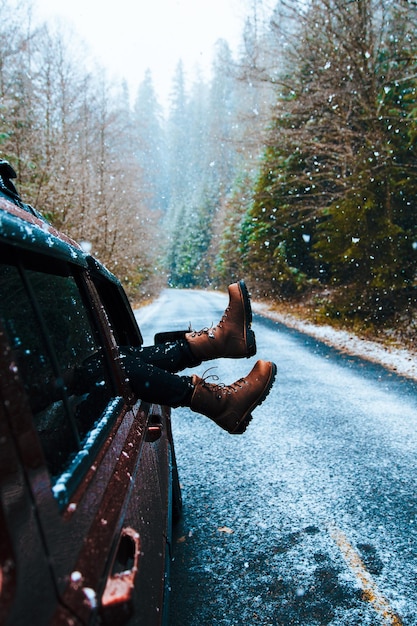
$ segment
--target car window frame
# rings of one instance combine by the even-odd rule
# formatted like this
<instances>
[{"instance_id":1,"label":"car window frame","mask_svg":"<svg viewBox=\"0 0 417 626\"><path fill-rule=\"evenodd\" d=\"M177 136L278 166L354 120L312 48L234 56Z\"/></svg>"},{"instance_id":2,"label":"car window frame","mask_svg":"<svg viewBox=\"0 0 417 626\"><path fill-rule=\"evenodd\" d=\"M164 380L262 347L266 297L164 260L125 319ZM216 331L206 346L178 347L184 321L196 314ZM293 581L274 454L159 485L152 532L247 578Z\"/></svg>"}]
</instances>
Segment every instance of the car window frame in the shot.
<instances>
[{"instance_id":1,"label":"car window frame","mask_svg":"<svg viewBox=\"0 0 417 626\"><path fill-rule=\"evenodd\" d=\"M121 285L120 281L112 274L92 256L88 256L87 259L88 270L100 300L105 309L115 340L118 346L132 346L141 347L143 344L143 338L139 327L125 292Z\"/></svg>"},{"instance_id":2,"label":"car window frame","mask_svg":"<svg viewBox=\"0 0 417 626\"><path fill-rule=\"evenodd\" d=\"M42 333L44 344L49 356L56 358L55 349L50 339L48 330L38 305L36 296L25 272L25 268L36 269L48 275L60 275L74 277L84 309L88 317L91 329L103 351L109 381L112 387L112 395L100 417L89 430L87 436L79 443L78 450L71 461L54 481L48 469L52 492L61 511L65 509L74 493L87 475L96 455L123 411L123 406L130 395L124 377L116 365L118 349L109 327L103 319L103 307L93 282L85 268L67 261L56 261L52 271L48 259L42 255L32 254L13 247L9 252L12 258L0 253L0 259L17 268ZM31 410L32 424L36 433L36 428L33 412ZM56 271L56 262L60 265L60 271ZM115 359L109 358L112 353Z\"/></svg>"}]
</instances>

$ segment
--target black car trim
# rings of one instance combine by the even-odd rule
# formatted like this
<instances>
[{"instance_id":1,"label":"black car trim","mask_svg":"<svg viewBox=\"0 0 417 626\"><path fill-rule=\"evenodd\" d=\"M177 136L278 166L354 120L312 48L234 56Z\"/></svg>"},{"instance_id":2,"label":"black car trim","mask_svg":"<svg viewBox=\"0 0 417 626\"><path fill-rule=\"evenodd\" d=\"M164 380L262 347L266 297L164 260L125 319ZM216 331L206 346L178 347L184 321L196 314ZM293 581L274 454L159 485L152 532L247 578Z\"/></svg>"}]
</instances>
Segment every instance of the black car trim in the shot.
<instances>
[{"instance_id":1,"label":"black car trim","mask_svg":"<svg viewBox=\"0 0 417 626\"><path fill-rule=\"evenodd\" d=\"M52 486L52 491L54 496L58 503L60 510L66 507L69 502L70 498L83 479L87 471L91 466L98 449L108 435L109 428L114 422L114 415L119 414L123 407L124 401L123 397L115 397L110 402L102 415L87 435L80 448L66 470L62 473Z\"/></svg>"}]
</instances>

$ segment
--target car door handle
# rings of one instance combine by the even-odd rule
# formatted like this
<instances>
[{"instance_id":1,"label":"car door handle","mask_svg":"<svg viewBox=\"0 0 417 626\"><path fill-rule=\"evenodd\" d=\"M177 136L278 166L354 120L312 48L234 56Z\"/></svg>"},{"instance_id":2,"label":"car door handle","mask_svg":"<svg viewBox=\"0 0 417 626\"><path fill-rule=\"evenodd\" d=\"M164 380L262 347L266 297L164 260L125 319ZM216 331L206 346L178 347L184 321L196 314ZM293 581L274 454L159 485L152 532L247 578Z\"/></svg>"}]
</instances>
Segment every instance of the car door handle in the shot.
<instances>
[{"instance_id":1,"label":"car door handle","mask_svg":"<svg viewBox=\"0 0 417 626\"><path fill-rule=\"evenodd\" d=\"M113 561L111 571L107 580L101 603L101 612L105 624L121 624L130 618L132 607L132 599L136 575L138 570L138 561L140 549L140 538L138 533L133 529L129 527L124 527L121 532L117 549Z\"/></svg>"},{"instance_id":2,"label":"car door handle","mask_svg":"<svg viewBox=\"0 0 417 626\"><path fill-rule=\"evenodd\" d=\"M145 441L149 443L153 443L157 441L162 435L162 416L158 413L151 413L148 418L148 422L146 434Z\"/></svg>"}]
</instances>

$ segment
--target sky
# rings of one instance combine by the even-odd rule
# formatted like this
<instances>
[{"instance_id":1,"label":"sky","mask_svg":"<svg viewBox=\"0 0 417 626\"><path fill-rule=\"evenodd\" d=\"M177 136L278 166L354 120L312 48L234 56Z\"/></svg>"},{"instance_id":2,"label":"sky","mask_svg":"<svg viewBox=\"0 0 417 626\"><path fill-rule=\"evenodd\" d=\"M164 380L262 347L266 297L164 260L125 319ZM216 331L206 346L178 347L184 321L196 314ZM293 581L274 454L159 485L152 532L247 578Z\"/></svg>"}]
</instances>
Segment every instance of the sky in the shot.
<instances>
[{"instance_id":1,"label":"sky","mask_svg":"<svg viewBox=\"0 0 417 626\"><path fill-rule=\"evenodd\" d=\"M62 21L73 29L89 47L92 55L102 67L106 68L109 78L126 78L133 97L148 68L151 70L155 88L162 104L167 100L178 61L182 58L189 81L194 75L198 64L208 77L215 43L220 38L226 39L234 53L239 49L245 14L249 12L250 0L146 0L117 0L109 3L104 0L33 0L36 14L41 20L53 23Z\"/></svg>"}]
</instances>

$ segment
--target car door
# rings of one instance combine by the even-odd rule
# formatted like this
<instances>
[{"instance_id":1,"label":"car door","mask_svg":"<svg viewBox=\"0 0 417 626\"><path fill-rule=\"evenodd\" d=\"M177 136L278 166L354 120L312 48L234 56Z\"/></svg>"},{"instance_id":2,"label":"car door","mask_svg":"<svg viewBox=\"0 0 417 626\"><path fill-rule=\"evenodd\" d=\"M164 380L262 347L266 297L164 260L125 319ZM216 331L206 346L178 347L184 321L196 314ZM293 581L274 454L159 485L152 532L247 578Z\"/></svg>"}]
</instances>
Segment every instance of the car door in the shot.
<instances>
[{"instance_id":1,"label":"car door","mask_svg":"<svg viewBox=\"0 0 417 626\"><path fill-rule=\"evenodd\" d=\"M28 423L31 419L30 409L26 401L24 390L19 379L16 375L14 364L0 323L0 623L15 626L26 625L28 621L28 611L37 614L40 623L48 623L52 616L56 601L56 591L37 517L30 491L28 487L15 437L10 425L18 415L20 421ZM36 442L32 453L32 465L41 462L41 453L36 459ZM28 446L31 447L30 437L26 437ZM9 398L15 398L13 404Z\"/></svg>"},{"instance_id":2,"label":"car door","mask_svg":"<svg viewBox=\"0 0 417 626\"><path fill-rule=\"evenodd\" d=\"M140 537L140 564L137 583L132 601L133 613L132 624L152 624L159 620L165 624L168 616L169 582L173 516L176 521L181 513L181 496L176 464L169 409L156 404L152 404L147 407L148 417L139 468L135 484L133 496L128 499L125 519L125 523L139 529ZM90 256L88 262L91 278L94 284L118 345L139 347L143 340L131 307L119 282L102 266Z\"/></svg>"},{"instance_id":3,"label":"car door","mask_svg":"<svg viewBox=\"0 0 417 626\"><path fill-rule=\"evenodd\" d=\"M55 612L54 623L66 623L68 609L86 624L99 612L104 623L127 620L134 604L132 596L140 587L139 578L154 580L153 587L163 586L164 577L166 520L157 469L153 468L149 482L144 476L155 460L150 447L155 445L148 428L149 407L134 403L117 361L117 346L104 318L100 302L83 268L55 259L52 265L43 258L26 254L11 256L2 268L3 297L1 305L7 334L33 417L32 426L24 420L14 419L12 426L23 468L32 495L41 534L61 605ZM151 620L146 624L159 624L161 619L161 592L149 599ZM141 565L145 545L156 557Z\"/></svg>"}]
</instances>

